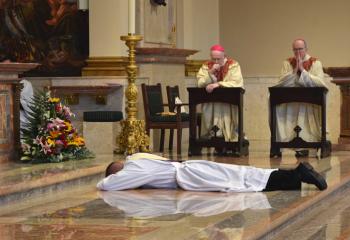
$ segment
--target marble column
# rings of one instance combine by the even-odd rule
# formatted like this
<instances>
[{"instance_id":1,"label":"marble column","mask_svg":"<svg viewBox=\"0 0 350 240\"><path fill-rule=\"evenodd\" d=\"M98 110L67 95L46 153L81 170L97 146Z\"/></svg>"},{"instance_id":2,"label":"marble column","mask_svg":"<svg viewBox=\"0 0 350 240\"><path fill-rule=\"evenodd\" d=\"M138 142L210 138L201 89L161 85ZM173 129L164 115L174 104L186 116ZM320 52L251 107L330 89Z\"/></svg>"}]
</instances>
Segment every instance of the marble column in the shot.
<instances>
[{"instance_id":1,"label":"marble column","mask_svg":"<svg viewBox=\"0 0 350 240\"><path fill-rule=\"evenodd\" d=\"M82 76L126 76L126 72L125 68L127 64L127 48L122 40L120 40L120 36L128 34L128 1L124 0L104 0L102 3L101 0L89 0L89 58L87 61L87 65L82 71Z\"/></svg>"}]
</instances>

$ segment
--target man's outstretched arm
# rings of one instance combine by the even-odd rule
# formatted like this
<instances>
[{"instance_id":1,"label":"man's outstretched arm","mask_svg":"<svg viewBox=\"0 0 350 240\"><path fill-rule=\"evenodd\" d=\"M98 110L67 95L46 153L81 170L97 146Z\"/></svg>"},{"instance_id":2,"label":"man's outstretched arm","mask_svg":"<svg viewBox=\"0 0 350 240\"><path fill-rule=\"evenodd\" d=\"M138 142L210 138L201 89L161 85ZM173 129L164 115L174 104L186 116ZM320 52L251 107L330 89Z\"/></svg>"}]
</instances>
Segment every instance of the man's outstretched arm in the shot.
<instances>
[{"instance_id":1,"label":"man's outstretched arm","mask_svg":"<svg viewBox=\"0 0 350 240\"><path fill-rule=\"evenodd\" d=\"M143 172L125 171L121 171L119 172L111 175L103 179L99 182L97 184L97 188L100 190L104 190L108 191L115 190L120 190L133 189L138 188L146 184L151 181L153 177L151 174Z\"/></svg>"}]
</instances>

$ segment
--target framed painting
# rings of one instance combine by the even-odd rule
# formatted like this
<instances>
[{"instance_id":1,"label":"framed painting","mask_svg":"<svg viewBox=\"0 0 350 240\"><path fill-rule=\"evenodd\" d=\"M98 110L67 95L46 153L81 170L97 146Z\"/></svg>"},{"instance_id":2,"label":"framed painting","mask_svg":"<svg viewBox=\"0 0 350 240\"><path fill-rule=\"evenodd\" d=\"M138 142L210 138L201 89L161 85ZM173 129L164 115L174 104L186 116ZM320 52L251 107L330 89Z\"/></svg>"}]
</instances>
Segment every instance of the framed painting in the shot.
<instances>
[{"instance_id":1,"label":"framed painting","mask_svg":"<svg viewBox=\"0 0 350 240\"><path fill-rule=\"evenodd\" d=\"M7 59L18 62L36 62L42 64L36 69L25 74L28 76L77 76L81 75L81 69L84 65L86 59L89 55L89 33L88 11L79 10L77 0L0 0L0 61Z\"/></svg>"}]
</instances>

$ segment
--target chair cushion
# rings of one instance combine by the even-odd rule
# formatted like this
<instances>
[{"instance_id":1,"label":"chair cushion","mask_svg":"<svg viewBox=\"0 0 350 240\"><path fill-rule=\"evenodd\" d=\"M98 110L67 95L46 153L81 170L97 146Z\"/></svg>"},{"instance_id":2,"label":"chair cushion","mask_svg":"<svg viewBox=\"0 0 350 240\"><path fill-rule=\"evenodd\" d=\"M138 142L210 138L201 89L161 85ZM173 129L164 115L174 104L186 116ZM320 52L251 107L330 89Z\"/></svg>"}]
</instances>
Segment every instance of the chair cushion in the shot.
<instances>
[{"instance_id":1,"label":"chair cushion","mask_svg":"<svg viewBox=\"0 0 350 240\"><path fill-rule=\"evenodd\" d=\"M87 112L84 112L83 115L83 120L87 122L115 122L119 121L123 119L123 115L121 111L91 111Z\"/></svg>"},{"instance_id":2,"label":"chair cushion","mask_svg":"<svg viewBox=\"0 0 350 240\"><path fill-rule=\"evenodd\" d=\"M176 122L176 115L170 115L164 116L158 115L154 115L150 117L150 120L153 122ZM187 113L181 113L181 121L189 121L189 114Z\"/></svg>"}]
</instances>

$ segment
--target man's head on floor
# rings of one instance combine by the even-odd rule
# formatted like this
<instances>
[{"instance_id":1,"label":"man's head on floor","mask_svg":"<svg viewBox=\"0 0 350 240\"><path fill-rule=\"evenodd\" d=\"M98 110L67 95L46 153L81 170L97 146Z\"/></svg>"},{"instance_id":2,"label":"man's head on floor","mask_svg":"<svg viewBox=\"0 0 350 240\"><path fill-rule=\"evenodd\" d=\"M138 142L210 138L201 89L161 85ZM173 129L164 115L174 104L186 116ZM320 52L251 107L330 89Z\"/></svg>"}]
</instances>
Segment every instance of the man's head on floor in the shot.
<instances>
[{"instance_id":1,"label":"man's head on floor","mask_svg":"<svg viewBox=\"0 0 350 240\"><path fill-rule=\"evenodd\" d=\"M105 173L105 177L107 177L112 174L114 174L118 172L123 169L124 165L124 163L122 162L113 162L109 164L106 169Z\"/></svg>"}]
</instances>

